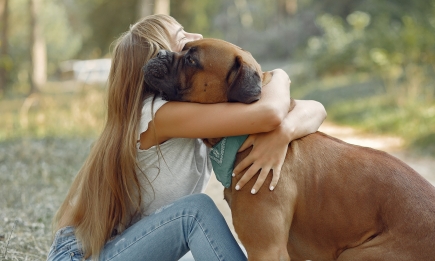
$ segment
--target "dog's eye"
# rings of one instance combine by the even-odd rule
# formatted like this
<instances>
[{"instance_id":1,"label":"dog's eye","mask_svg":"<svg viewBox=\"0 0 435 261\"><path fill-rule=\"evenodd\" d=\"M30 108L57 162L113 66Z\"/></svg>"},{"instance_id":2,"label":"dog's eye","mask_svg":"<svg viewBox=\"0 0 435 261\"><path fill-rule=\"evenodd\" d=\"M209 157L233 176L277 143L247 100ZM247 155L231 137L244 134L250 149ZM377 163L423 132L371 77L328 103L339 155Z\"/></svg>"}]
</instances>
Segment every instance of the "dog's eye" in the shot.
<instances>
[{"instance_id":1,"label":"dog's eye","mask_svg":"<svg viewBox=\"0 0 435 261\"><path fill-rule=\"evenodd\" d=\"M186 57L186 62L190 65L195 65L196 63L194 59L190 56Z\"/></svg>"}]
</instances>

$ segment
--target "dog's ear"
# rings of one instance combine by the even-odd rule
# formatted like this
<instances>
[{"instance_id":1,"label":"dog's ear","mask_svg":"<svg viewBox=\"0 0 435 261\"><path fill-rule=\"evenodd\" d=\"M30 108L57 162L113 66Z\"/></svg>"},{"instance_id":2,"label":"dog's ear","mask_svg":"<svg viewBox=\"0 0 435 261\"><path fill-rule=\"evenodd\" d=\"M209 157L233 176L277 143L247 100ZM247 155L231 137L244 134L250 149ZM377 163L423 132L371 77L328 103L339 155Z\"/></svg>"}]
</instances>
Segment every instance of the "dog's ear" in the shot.
<instances>
[{"instance_id":1,"label":"dog's ear","mask_svg":"<svg viewBox=\"0 0 435 261\"><path fill-rule=\"evenodd\" d=\"M233 80L230 84L227 97L229 102L234 102L251 103L258 100L260 97L262 84L261 79L257 71L256 71L245 63L244 63L242 58L239 56L237 56L235 62L235 69L237 72Z\"/></svg>"}]
</instances>

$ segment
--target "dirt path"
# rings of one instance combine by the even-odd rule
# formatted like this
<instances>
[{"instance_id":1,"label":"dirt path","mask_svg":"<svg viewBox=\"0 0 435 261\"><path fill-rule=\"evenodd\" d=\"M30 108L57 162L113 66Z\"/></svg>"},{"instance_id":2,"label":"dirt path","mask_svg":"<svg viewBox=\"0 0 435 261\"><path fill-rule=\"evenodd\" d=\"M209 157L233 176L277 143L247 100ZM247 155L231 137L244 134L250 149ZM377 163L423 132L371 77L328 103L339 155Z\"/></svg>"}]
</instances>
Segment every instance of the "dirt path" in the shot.
<instances>
[{"instance_id":1,"label":"dirt path","mask_svg":"<svg viewBox=\"0 0 435 261\"><path fill-rule=\"evenodd\" d=\"M338 126L330 123L324 123L319 130L321 131L350 143L363 146L370 147L384 151L385 151L402 160L423 176L433 184L435 185L435 158L418 156L405 151L403 148L404 141L398 137L378 135L366 134L357 131L351 128Z\"/></svg>"},{"instance_id":2,"label":"dirt path","mask_svg":"<svg viewBox=\"0 0 435 261\"><path fill-rule=\"evenodd\" d=\"M352 128L339 126L327 122L323 124L319 130L327 134L343 140L349 143L373 148L385 151L400 159L409 165L433 184L435 185L435 159L428 157L419 157L411 154L403 150L403 146L404 142L401 138L389 136L367 134L359 132ZM231 213L229 207L223 199L223 187L216 179L213 174L207 189L206 192L214 201L224 216L234 234L234 229L232 225Z\"/></svg>"}]
</instances>

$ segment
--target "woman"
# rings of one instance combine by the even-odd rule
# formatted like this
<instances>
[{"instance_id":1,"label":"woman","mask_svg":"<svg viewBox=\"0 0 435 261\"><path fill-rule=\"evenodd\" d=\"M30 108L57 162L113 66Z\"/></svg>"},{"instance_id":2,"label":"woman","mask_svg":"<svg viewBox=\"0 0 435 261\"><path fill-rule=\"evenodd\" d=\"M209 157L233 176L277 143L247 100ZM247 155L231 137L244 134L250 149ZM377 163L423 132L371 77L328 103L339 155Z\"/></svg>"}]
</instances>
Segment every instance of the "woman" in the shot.
<instances>
[{"instance_id":1,"label":"woman","mask_svg":"<svg viewBox=\"0 0 435 261\"><path fill-rule=\"evenodd\" d=\"M187 42L203 38L198 34L187 33L171 16L155 15L144 18L134 25L118 39L114 48L108 87L108 108L106 125L73 183L66 198L55 216L54 223L57 232L47 260L79 260L83 258L106 260L177 260L190 250L196 260L246 260L245 256L234 239L223 218L210 198L202 193L210 177L211 165L207 155L209 151L198 137L219 137L255 133L248 138L241 149L253 146L253 150L247 158L233 170L236 174L251 165L238 184L239 190L261 168L261 174L251 192L256 193L272 168L274 176L270 188L274 188L278 180L288 143L292 140L316 131L325 117L323 105L313 101L297 101L295 108L289 114L289 78L283 70L275 70L270 83L263 87L261 100L252 104L226 103L209 105L164 101L146 89L140 68L162 48L180 52Z\"/></svg>"}]
</instances>

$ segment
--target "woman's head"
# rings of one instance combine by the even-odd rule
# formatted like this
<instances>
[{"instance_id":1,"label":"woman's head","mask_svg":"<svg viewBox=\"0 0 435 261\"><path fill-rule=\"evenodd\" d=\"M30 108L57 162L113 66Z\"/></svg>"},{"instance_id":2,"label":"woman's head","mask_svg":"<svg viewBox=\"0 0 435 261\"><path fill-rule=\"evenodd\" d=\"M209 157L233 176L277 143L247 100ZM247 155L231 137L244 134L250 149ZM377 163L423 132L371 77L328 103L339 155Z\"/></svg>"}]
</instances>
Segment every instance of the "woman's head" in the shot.
<instances>
[{"instance_id":1,"label":"woman's head","mask_svg":"<svg viewBox=\"0 0 435 261\"><path fill-rule=\"evenodd\" d=\"M130 30L126 32L116 41L112 59L112 69L110 75L110 82L125 81L132 81L137 85L143 83L143 77L140 69L145 65L148 60L152 58L162 49L180 52L186 43L195 40L202 39L202 35L198 34L188 33L184 31L182 26L171 16L161 15L153 15L143 18L135 24L130 26Z\"/></svg>"},{"instance_id":2,"label":"woman's head","mask_svg":"<svg viewBox=\"0 0 435 261\"><path fill-rule=\"evenodd\" d=\"M142 19L135 24L130 26L130 29L119 37L115 44L112 57L112 64L109 77L108 98L108 115L109 121L114 114L120 117L125 117L127 112L125 109L132 106L137 109L140 107L143 100L150 92L145 85L142 71L142 67L162 49L174 51L181 51L186 43L195 40L202 39L202 35L189 33L185 32L180 24L175 19L170 16L161 14L148 16Z\"/></svg>"},{"instance_id":3,"label":"woman's head","mask_svg":"<svg viewBox=\"0 0 435 261\"><path fill-rule=\"evenodd\" d=\"M156 55L160 49L170 49L171 43L168 31L166 27L170 24L179 24L172 17L164 15L152 15L144 18L135 24L130 26L129 30L121 35L115 42L112 57L112 64L109 79L109 107L110 105L110 98L120 98L119 92L133 92L137 94L142 94L145 90L142 90L143 76L141 69L146 63L150 59ZM115 97L111 97L110 93L114 93ZM132 90L131 88L137 89Z\"/></svg>"},{"instance_id":4,"label":"woman's head","mask_svg":"<svg viewBox=\"0 0 435 261\"><path fill-rule=\"evenodd\" d=\"M198 40L203 38L201 34L191 33L185 32L183 27L179 24L176 22L174 23L169 23L166 28L167 28L168 33L170 41L170 50L175 52L179 52L183 49L185 44L191 41Z\"/></svg>"}]
</instances>

